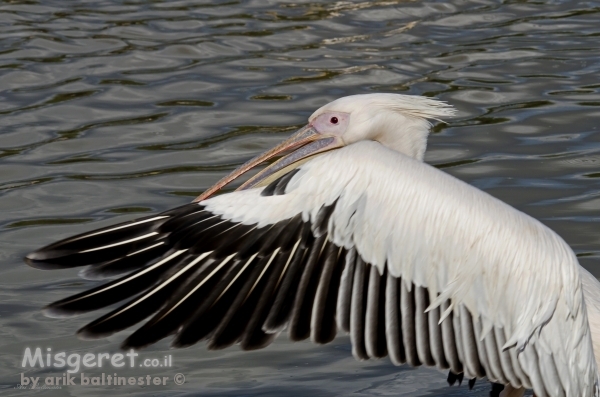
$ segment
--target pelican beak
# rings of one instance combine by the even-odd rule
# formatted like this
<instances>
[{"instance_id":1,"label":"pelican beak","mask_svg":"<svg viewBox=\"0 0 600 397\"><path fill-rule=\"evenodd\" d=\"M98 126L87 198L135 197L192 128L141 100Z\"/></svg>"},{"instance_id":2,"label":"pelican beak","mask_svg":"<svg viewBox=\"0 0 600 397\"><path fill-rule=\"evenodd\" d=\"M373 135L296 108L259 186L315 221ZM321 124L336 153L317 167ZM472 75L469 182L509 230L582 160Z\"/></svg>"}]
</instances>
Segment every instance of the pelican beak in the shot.
<instances>
[{"instance_id":1,"label":"pelican beak","mask_svg":"<svg viewBox=\"0 0 600 397\"><path fill-rule=\"evenodd\" d=\"M292 152L272 164L257 174L247 181L236 190L245 190L259 185L273 175L287 168L292 169L301 160L322 152L338 148L343 145L342 140L336 136L326 136L318 133L310 123L299 130L288 139L272 149L257 156L242 165L219 181L195 199L194 202L198 202L206 199L210 197L229 183L260 164L276 156L294 150Z\"/></svg>"}]
</instances>

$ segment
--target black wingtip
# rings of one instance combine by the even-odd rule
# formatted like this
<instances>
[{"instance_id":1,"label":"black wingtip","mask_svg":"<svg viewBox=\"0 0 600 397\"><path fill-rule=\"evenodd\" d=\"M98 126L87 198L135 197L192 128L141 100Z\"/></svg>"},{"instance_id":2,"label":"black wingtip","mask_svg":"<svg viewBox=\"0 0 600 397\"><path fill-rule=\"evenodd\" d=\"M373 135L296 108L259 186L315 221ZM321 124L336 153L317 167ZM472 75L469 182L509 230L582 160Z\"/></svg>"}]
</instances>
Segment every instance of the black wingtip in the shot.
<instances>
[{"instance_id":1,"label":"black wingtip","mask_svg":"<svg viewBox=\"0 0 600 397\"><path fill-rule=\"evenodd\" d=\"M153 343L141 343L131 340L131 338L128 338L122 342L120 346L121 351L122 350L128 350L132 349L136 350L140 350L148 346Z\"/></svg>"},{"instance_id":2,"label":"black wingtip","mask_svg":"<svg viewBox=\"0 0 600 397\"><path fill-rule=\"evenodd\" d=\"M78 312L66 310L60 306L56 305L53 303L42 308L42 312L44 316L51 318L66 318L75 317L83 312Z\"/></svg>"},{"instance_id":3,"label":"black wingtip","mask_svg":"<svg viewBox=\"0 0 600 397\"><path fill-rule=\"evenodd\" d=\"M283 331L285 327L288 324L278 325L273 325L272 323L268 323L264 322L266 323L262 326L262 331L266 333L267 334L277 334Z\"/></svg>"},{"instance_id":4,"label":"black wingtip","mask_svg":"<svg viewBox=\"0 0 600 397\"><path fill-rule=\"evenodd\" d=\"M28 266L39 269L40 267L37 266L35 257L34 254L36 253L31 253L29 254L23 258L23 260Z\"/></svg>"},{"instance_id":5,"label":"black wingtip","mask_svg":"<svg viewBox=\"0 0 600 397\"><path fill-rule=\"evenodd\" d=\"M99 333L92 330L87 326L85 326L77 331L76 333L77 337L81 340L89 341L90 340L95 340L105 338L113 334L115 332Z\"/></svg>"},{"instance_id":6,"label":"black wingtip","mask_svg":"<svg viewBox=\"0 0 600 397\"><path fill-rule=\"evenodd\" d=\"M175 349L186 348L191 346L195 344L194 342L189 342L183 341L176 337L177 338L173 339L170 345L170 348Z\"/></svg>"},{"instance_id":7,"label":"black wingtip","mask_svg":"<svg viewBox=\"0 0 600 397\"><path fill-rule=\"evenodd\" d=\"M59 251L49 251L42 249L35 251L28 254L23 258L24 262L30 267L42 270L52 270L57 269L64 268L64 266L52 262L51 260L58 257L59 257L65 254Z\"/></svg>"},{"instance_id":8,"label":"black wingtip","mask_svg":"<svg viewBox=\"0 0 600 397\"><path fill-rule=\"evenodd\" d=\"M173 334L173 332L170 328L166 329L148 327L148 323L137 330L122 342L121 349L134 349L139 350L147 347L156 343L162 339L168 336Z\"/></svg>"},{"instance_id":9,"label":"black wingtip","mask_svg":"<svg viewBox=\"0 0 600 397\"><path fill-rule=\"evenodd\" d=\"M48 259L53 256L51 255L50 255L48 251L43 249L41 249L30 253L25 256L27 257L24 258L26 262L34 262L43 261Z\"/></svg>"},{"instance_id":10,"label":"black wingtip","mask_svg":"<svg viewBox=\"0 0 600 397\"><path fill-rule=\"evenodd\" d=\"M190 335L184 331L186 330L179 327L176 331L174 337L171 341L169 345L171 349L175 349L186 348L196 344L199 340L191 340Z\"/></svg>"}]
</instances>

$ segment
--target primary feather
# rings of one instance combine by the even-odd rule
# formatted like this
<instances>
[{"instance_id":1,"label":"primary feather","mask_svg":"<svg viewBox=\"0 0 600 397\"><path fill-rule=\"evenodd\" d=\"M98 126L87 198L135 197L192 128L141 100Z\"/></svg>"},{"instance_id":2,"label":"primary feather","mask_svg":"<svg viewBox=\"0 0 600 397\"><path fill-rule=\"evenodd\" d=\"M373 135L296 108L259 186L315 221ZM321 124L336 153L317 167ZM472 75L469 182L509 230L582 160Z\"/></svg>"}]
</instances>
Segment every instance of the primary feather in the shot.
<instances>
[{"instance_id":1,"label":"primary feather","mask_svg":"<svg viewBox=\"0 0 600 397\"><path fill-rule=\"evenodd\" d=\"M598 375L589 322L595 327L600 315L599 282L579 267L575 254L560 237L536 220L421 161L429 125L425 117L437 118L451 113L445 104L427 99L382 94L343 98L319 109L310 119L332 110L352 113L353 120L344 136L346 147L317 156L263 187L225 194L156 215L67 239L29 254L26 259L33 267L56 268L91 265L85 273L99 277L126 274L108 283L48 306L47 314L64 316L94 310L127 300L120 306L79 330L83 337L105 336L151 318L125 341L125 346L142 347L172 334L174 346L187 346L206 339L210 348L222 348L237 342L245 349L263 348L286 326L293 341L310 338L318 344L331 341L339 329L350 333L354 355L361 360L389 355L394 364L429 365L450 370L449 382L486 376L491 380L508 386L501 395L531 387L538 396L598 396ZM370 121L379 127L370 129L367 138L359 139L359 126ZM401 122L402 128L393 136L383 133L391 121Z\"/></svg>"}]
</instances>

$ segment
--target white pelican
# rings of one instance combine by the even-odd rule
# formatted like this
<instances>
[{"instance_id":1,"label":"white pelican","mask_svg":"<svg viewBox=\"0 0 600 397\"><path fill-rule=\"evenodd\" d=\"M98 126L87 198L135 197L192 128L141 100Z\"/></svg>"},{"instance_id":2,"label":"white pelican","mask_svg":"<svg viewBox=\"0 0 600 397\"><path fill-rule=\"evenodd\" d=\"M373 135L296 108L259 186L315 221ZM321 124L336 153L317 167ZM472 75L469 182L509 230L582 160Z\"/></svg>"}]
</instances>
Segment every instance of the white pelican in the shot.
<instances>
[{"instance_id":1,"label":"white pelican","mask_svg":"<svg viewBox=\"0 0 600 397\"><path fill-rule=\"evenodd\" d=\"M598 396L598 373L593 345L600 354L600 290L598 281L579 266L575 254L559 236L538 221L483 192L422 162L430 126L428 119L437 119L454 114L448 105L431 99L393 94L373 94L344 97L319 108L309 119L309 124L279 146L249 161L189 204L155 215L72 237L33 252L25 258L30 266L47 269L90 265L83 274L96 277L121 276L98 287L48 305L44 311L50 316L70 316L127 301L78 331L81 338L102 338L150 318L124 341L123 346L140 348L173 334L173 347L184 347L205 339L209 349L220 349L238 342L243 349L259 349L268 345L286 327L292 340L310 339L316 343L330 343L338 329L349 333L357 360L389 356L393 364L427 365L450 370L449 381L485 377L496 384L491 395L520 396L529 388L538 396ZM288 153L233 192L212 197L219 189L251 168L284 152Z\"/></svg>"}]
</instances>

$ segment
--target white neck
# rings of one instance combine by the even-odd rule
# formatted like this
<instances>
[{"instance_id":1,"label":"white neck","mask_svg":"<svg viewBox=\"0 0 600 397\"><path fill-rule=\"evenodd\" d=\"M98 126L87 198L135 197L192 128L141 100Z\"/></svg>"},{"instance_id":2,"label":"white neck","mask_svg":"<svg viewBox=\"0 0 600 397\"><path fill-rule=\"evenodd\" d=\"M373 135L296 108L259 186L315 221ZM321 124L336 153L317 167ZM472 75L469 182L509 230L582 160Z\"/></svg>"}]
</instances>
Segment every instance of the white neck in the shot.
<instances>
[{"instance_id":1,"label":"white neck","mask_svg":"<svg viewBox=\"0 0 600 397\"><path fill-rule=\"evenodd\" d=\"M414 117L409 117L401 116L402 122L383 126L381 133L375 136L375 140L387 147L401 153L418 160L423 161L424 156L427 144L427 139L431 124L425 119Z\"/></svg>"}]
</instances>

